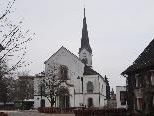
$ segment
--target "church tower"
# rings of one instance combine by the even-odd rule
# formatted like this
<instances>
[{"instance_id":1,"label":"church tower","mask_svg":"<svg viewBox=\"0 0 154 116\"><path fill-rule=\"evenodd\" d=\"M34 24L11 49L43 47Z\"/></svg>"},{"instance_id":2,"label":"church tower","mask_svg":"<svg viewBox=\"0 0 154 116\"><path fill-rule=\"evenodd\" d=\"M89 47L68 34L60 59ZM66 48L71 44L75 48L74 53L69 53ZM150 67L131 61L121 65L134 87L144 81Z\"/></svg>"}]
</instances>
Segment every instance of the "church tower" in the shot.
<instances>
[{"instance_id":1,"label":"church tower","mask_svg":"<svg viewBox=\"0 0 154 116\"><path fill-rule=\"evenodd\" d=\"M79 57L84 64L90 67L92 67L92 50L90 46L89 41L88 33L86 20L85 11L85 7L84 9L84 13L83 24L82 33L81 44L81 48L79 48Z\"/></svg>"}]
</instances>

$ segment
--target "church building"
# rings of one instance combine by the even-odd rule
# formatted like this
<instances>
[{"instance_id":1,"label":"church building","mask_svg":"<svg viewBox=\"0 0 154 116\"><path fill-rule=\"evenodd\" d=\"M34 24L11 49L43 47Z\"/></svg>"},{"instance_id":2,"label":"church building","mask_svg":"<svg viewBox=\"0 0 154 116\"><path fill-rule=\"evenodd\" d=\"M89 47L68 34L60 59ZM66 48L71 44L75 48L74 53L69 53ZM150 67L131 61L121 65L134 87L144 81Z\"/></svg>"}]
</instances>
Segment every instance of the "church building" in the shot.
<instances>
[{"instance_id":1,"label":"church building","mask_svg":"<svg viewBox=\"0 0 154 116\"><path fill-rule=\"evenodd\" d=\"M85 12L85 7L84 9L84 13L83 24L81 42L81 46L79 49L79 57L75 55L63 46L56 52L47 60L45 62L45 75L43 76L36 76L34 80L34 107L37 108L41 106L41 102L43 101L43 106L47 107L51 106L50 102L51 100L46 93L48 93L51 95L50 91L40 85L45 81L51 84L53 80L54 80L53 84L58 83L60 81L56 82L54 79L58 79L61 78L64 80L57 86L63 86L63 91L65 91L65 93L61 93L56 98L54 105L56 107L102 107L106 105L107 104L106 97L106 93L108 83L103 76L102 76L97 72L93 69L92 62L92 50L89 41L87 26ZM54 85L48 88L53 89L57 85ZM42 91L46 91L44 92L42 94Z\"/></svg>"}]
</instances>

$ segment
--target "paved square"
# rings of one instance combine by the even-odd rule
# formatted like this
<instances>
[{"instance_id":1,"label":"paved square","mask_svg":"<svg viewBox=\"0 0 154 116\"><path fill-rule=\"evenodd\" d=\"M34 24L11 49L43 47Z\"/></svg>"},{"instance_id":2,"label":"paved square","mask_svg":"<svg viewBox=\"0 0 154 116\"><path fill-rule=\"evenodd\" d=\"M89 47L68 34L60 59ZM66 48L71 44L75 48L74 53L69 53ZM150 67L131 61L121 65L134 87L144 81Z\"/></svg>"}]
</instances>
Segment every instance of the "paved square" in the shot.
<instances>
[{"instance_id":1,"label":"paved square","mask_svg":"<svg viewBox=\"0 0 154 116\"><path fill-rule=\"evenodd\" d=\"M5 112L10 116L76 116L73 114L50 114L40 113L36 111L2 111Z\"/></svg>"}]
</instances>

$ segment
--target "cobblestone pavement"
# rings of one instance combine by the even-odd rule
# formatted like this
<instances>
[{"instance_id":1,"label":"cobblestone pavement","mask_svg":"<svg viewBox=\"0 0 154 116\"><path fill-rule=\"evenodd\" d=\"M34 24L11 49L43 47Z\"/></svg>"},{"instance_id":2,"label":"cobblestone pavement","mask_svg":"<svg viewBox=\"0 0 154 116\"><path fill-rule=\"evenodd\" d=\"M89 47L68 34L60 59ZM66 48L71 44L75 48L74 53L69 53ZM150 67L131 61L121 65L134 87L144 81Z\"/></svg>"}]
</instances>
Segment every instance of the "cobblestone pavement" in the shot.
<instances>
[{"instance_id":1,"label":"cobblestone pavement","mask_svg":"<svg viewBox=\"0 0 154 116\"><path fill-rule=\"evenodd\" d=\"M7 116L76 116L73 114L48 114L40 113L36 111L2 111L5 112L9 115ZM0 112L1 112L1 111L0 110Z\"/></svg>"}]
</instances>

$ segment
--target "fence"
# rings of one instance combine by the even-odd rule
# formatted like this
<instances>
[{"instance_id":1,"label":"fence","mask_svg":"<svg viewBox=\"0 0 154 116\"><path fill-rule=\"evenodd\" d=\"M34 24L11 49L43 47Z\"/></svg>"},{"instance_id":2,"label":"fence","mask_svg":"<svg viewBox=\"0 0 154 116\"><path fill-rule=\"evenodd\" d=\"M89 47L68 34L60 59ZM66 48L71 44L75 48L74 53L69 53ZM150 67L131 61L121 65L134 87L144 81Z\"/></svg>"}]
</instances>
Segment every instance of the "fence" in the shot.
<instances>
[{"instance_id":1,"label":"fence","mask_svg":"<svg viewBox=\"0 0 154 116\"><path fill-rule=\"evenodd\" d=\"M45 107L43 108L38 108L38 111L42 113L74 113L75 115L76 116L126 116L127 111L125 110L127 109L106 109L90 108L75 107L69 108L57 108L49 107Z\"/></svg>"}]
</instances>

